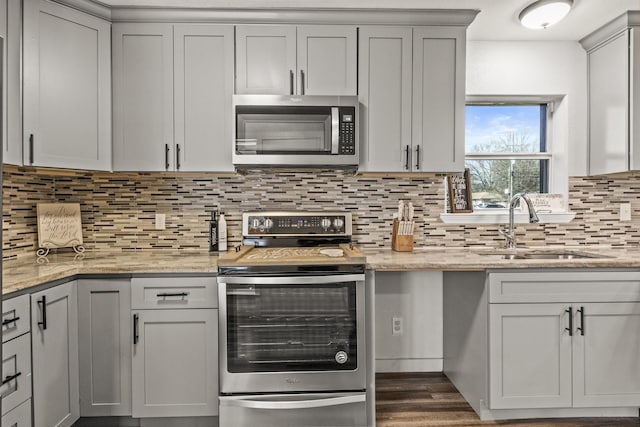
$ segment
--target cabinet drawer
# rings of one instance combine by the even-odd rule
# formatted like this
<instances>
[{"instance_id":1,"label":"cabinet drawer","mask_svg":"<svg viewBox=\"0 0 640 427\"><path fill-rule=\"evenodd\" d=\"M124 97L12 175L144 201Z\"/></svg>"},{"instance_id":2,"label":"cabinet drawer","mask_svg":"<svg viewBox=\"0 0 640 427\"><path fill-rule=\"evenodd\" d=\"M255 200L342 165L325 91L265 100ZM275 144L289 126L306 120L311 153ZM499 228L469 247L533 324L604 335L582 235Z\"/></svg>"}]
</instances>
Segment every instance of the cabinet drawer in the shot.
<instances>
[{"instance_id":1,"label":"cabinet drawer","mask_svg":"<svg viewBox=\"0 0 640 427\"><path fill-rule=\"evenodd\" d=\"M23 402L31 397L31 375L30 334L26 334L13 340L7 342L3 344L2 353L2 384L0 387L0 394L2 397L2 413L3 415Z\"/></svg>"},{"instance_id":2,"label":"cabinet drawer","mask_svg":"<svg viewBox=\"0 0 640 427\"><path fill-rule=\"evenodd\" d=\"M2 416L1 421L1 427L32 427L31 416L31 400L29 399L21 404L17 407L11 410Z\"/></svg>"},{"instance_id":3,"label":"cabinet drawer","mask_svg":"<svg viewBox=\"0 0 640 427\"><path fill-rule=\"evenodd\" d=\"M217 308L217 281L215 277L177 277L173 278L133 278L131 282L131 301L132 309L164 309L187 308Z\"/></svg>"},{"instance_id":4,"label":"cabinet drawer","mask_svg":"<svg viewBox=\"0 0 640 427\"><path fill-rule=\"evenodd\" d=\"M2 341L5 342L21 335L29 331L30 329L30 300L29 295L24 295L14 298L3 300L2 305Z\"/></svg>"},{"instance_id":5,"label":"cabinet drawer","mask_svg":"<svg viewBox=\"0 0 640 427\"><path fill-rule=\"evenodd\" d=\"M589 271L585 270L553 272L547 271L491 273L488 276L490 303L502 303L561 302L633 302L640 301L640 272L632 271Z\"/></svg>"}]
</instances>

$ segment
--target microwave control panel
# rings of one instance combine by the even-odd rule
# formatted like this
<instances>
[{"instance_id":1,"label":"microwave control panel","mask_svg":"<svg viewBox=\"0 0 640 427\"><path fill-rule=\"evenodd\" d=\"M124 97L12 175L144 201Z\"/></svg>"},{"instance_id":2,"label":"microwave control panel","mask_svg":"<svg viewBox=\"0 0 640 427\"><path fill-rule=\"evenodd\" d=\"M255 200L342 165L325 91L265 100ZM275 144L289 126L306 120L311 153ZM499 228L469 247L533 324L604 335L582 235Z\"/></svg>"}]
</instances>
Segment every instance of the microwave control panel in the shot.
<instances>
[{"instance_id":1,"label":"microwave control panel","mask_svg":"<svg viewBox=\"0 0 640 427\"><path fill-rule=\"evenodd\" d=\"M339 134L339 154L350 155L355 155L356 151L355 142L355 128L356 124L355 111L355 107L340 107L339 112L339 127L340 125Z\"/></svg>"}]
</instances>

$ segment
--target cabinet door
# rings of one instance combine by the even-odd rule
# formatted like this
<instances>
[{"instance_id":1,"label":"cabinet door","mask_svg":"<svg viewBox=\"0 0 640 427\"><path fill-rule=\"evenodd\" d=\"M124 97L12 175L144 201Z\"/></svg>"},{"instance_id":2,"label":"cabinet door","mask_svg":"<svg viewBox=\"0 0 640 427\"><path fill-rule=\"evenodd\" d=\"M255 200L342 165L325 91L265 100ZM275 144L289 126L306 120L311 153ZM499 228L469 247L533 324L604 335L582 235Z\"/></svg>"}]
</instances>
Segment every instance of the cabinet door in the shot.
<instances>
[{"instance_id":1,"label":"cabinet door","mask_svg":"<svg viewBox=\"0 0 640 427\"><path fill-rule=\"evenodd\" d=\"M86 169L111 170L111 102L110 23L68 7L46 0L25 0L24 5L24 122L25 165Z\"/></svg>"},{"instance_id":2,"label":"cabinet door","mask_svg":"<svg viewBox=\"0 0 640 427\"><path fill-rule=\"evenodd\" d=\"M78 297L78 317L79 321L78 334L79 347L80 397L80 416L131 416L131 357L130 280L79 280L77 289Z\"/></svg>"},{"instance_id":3,"label":"cabinet door","mask_svg":"<svg viewBox=\"0 0 640 427\"><path fill-rule=\"evenodd\" d=\"M213 416L218 414L218 402L217 309L187 309L185 310L139 310L133 312L133 320L135 328L132 363L133 373L132 379L133 417L202 416Z\"/></svg>"},{"instance_id":4,"label":"cabinet door","mask_svg":"<svg viewBox=\"0 0 640 427\"><path fill-rule=\"evenodd\" d=\"M174 170L173 108L173 59L172 24L129 24L113 24L113 37L114 133L113 138L114 170L149 171Z\"/></svg>"},{"instance_id":5,"label":"cabinet door","mask_svg":"<svg viewBox=\"0 0 640 427\"><path fill-rule=\"evenodd\" d=\"M21 67L22 43L22 9L20 1L8 1L7 7L7 37L5 41L5 91L6 103L5 112L3 117L5 121L4 148L2 162L10 164L23 165L22 126L22 95L21 91L22 83Z\"/></svg>"},{"instance_id":6,"label":"cabinet door","mask_svg":"<svg viewBox=\"0 0 640 427\"><path fill-rule=\"evenodd\" d=\"M303 95L357 95L357 32L356 27L346 26L301 26L297 28L297 61L299 89L298 94Z\"/></svg>"},{"instance_id":7,"label":"cabinet door","mask_svg":"<svg viewBox=\"0 0 640 427\"><path fill-rule=\"evenodd\" d=\"M2 416L1 421L1 425L4 427L32 427L31 418L31 400L28 400L23 403Z\"/></svg>"},{"instance_id":8,"label":"cabinet door","mask_svg":"<svg viewBox=\"0 0 640 427\"><path fill-rule=\"evenodd\" d=\"M568 304L490 304L489 313L489 385L489 409L542 408L566 408L571 406L571 337L566 329L569 325Z\"/></svg>"},{"instance_id":9,"label":"cabinet door","mask_svg":"<svg viewBox=\"0 0 640 427\"><path fill-rule=\"evenodd\" d=\"M76 281L57 286L31 295L32 323L32 358L34 427L49 427L54 426L67 427L72 425L79 417L78 364L78 333Z\"/></svg>"},{"instance_id":10,"label":"cabinet door","mask_svg":"<svg viewBox=\"0 0 640 427\"><path fill-rule=\"evenodd\" d=\"M231 118L234 77L234 42L232 26L186 24L174 26L175 123L176 170L193 171L233 171L231 152L232 145L231 136Z\"/></svg>"},{"instance_id":11,"label":"cabinet door","mask_svg":"<svg viewBox=\"0 0 640 427\"><path fill-rule=\"evenodd\" d=\"M629 171L629 165L629 80L629 34L625 31L588 54L589 90L589 174L593 175Z\"/></svg>"},{"instance_id":12,"label":"cabinet door","mask_svg":"<svg viewBox=\"0 0 640 427\"><path fill-rule=\"evenodd\" d=\"M413 44L413 164L414 170L428 172L443 172L462 171L464 167L464 118L465 96L465 30L449 28L415 28Z\"/></svg>"},{"instance_id":13,"label":"cabinet door","mask_svg":"<svg viewBox=\"0 0 640 427\"><path fill-rule=\"evenodd\" d=\"M360 28L359 89L361 120L362 152L360 166L363 171L410 171L412 166L410 160L411 138L411 106L412 95L411 91L412 61L412 30L409 28L372 26Z\"/></svg>"},{"instance_id":14,"label":"cabinet door","mask_svg":"<svg viewBox=\"0 0 640 427\"><path fill-rule=\"evenodd\" d=\"M236 94L294 94L296 86L296 28L292 26L242 25L236 27Z\"/></svg>"},{"instance_id":15,"label":"cabinet door","mask_svg":"<svg viewBox=\"0 0 640 427\"><path fill-rule=\"evenodd\" d=\"M578 407L605 407L640 406L640 303L591 303L589 304L573 304L576 315L576 327L583 329L582 333L578 331L574 336L573 358L573 406Z\"/></svg>"}]
</instances>

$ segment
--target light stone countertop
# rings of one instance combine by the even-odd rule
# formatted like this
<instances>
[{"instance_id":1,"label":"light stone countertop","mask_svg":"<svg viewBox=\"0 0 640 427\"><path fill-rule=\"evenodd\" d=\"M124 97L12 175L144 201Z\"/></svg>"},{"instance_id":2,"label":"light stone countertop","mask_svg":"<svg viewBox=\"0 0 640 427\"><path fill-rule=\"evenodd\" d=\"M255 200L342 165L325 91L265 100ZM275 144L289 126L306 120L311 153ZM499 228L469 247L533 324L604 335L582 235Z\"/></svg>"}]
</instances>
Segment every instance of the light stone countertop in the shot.
<instances>
[{"instance_id":1,"label":"light stone countertop","mask_svg":"<svg viewBox=\"0 0 640 427\"><path fill-rule=\"evenodd\" d=\"M582 246L578 247L542 247L519 249L515 251L493 248L455 248L435 247L417 248L412 252L395 252L388 248L378 249L364 249L367 268L382 271L438 270L461 271L481 271L487 269L510 268L640 268L640 247L628 248L615 248L596 246ZM49 255L49 263L37 264L34 257L20 260L10 260L3 263L3 276L2 293L5 295L39 285L79 275L163 273L217 273L217 254L194 251L175 251L159 250L153 251L114 252L86 252L84 259L74 259L74 254ZM584 253L601 256L601 258L557 259L503 259L502 254L511 253L518 254L525 253L569 252Z\"/></svg>"}]
</instances>

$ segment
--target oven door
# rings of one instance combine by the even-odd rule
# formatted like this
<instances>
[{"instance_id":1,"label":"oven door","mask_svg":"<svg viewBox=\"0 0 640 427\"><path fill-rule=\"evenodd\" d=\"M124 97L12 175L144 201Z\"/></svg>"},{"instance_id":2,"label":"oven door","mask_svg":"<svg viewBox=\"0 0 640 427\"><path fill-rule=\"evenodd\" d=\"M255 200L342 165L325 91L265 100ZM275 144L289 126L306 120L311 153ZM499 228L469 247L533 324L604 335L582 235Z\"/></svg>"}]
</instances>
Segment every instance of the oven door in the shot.
<instances>
[{"instance_id":1,"label":"oven door","mask_svg":"<svg viewBox=\"0 0 640 427\"><path fill-rule=\"evenodd\" d=\"M365 390L365 335L364 275L360 274L342 275L275 277L265 276L237 277L219 276L220 378L222 393L248 393L310 391Z\"/></svg>"}]
</instances>

